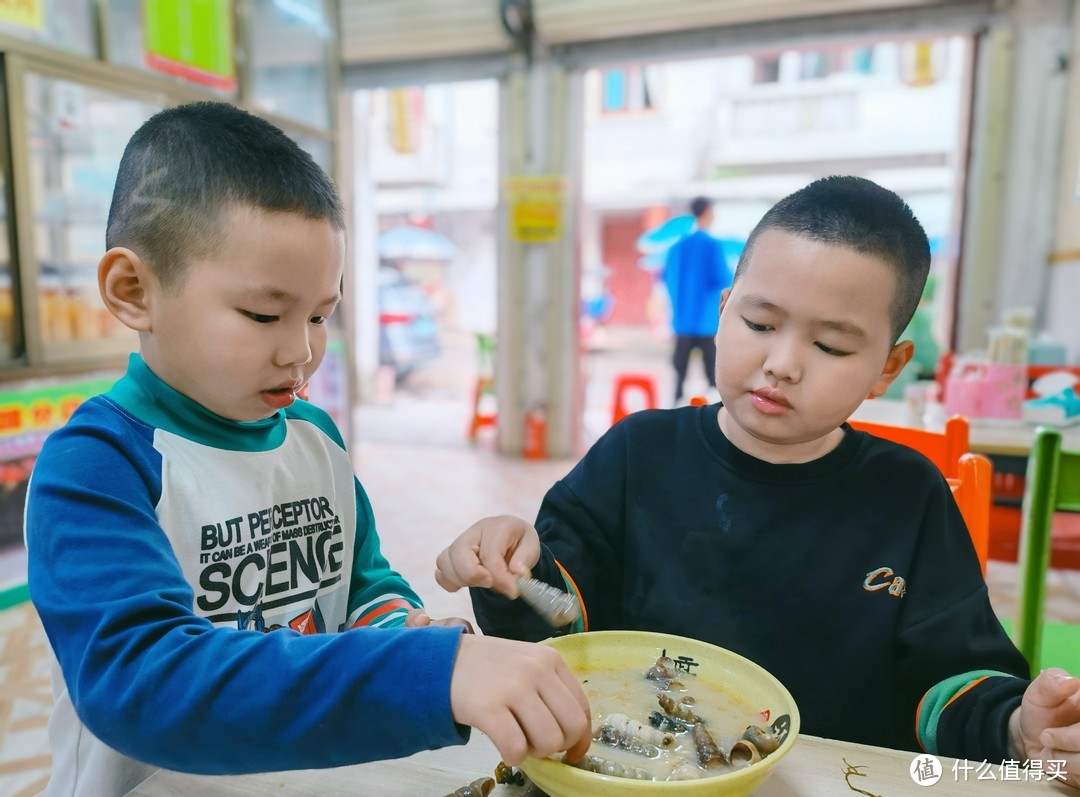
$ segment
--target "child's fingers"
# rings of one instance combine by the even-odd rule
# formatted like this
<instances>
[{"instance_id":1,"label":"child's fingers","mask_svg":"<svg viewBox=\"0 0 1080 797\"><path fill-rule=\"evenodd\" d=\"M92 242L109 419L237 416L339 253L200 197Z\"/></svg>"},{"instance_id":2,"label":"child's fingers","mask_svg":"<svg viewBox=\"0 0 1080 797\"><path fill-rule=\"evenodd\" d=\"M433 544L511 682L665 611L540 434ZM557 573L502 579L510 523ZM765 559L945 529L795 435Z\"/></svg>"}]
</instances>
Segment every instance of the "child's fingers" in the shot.
<instances>
[{"instance_id":1,"label":"child's fingers","mask_svg":"<svg viewBox=\"0 0 1080 797\"><path fill-rule=\"evenodd\" d=\"M516 717L515 717L508 708L500 711L493 711L483 723L477 727L485 733L496 747L503 761L510 766L518 766L526 757L528 753L528 742L525 733Z\"/></svg>"},{"instance_id":2,"label":"child's fingers","mask_svg":"<svg viewBox=\"0 0 1080 797\"><path fill-rule=\"evenodd\" d=\"M566 750L569 760L576 763L587 750L591 742L591 717L588 702L579 684L567 667L556 671L560 678L541 691L542 698L560 725L562 736L558 750Z\"/></svg>"},{"instance_id":3,"label":"child's fingers","mask_svg":"<svg viewBox=\"0 0 1080 797\"><path fill-rule=\"evenodd\" d=\"M1051 710L1058 709L1068 702L1073 695L1080 691L1080 679L1071 676L1064 670L1057 668L1052 668L1041 672L1033 681L1025 697L1040 708Z\"/></svg>"},{"instance_id":4,"label":"child's fingers","mask_svg":"<svg viewBox=\"0 0 1080 797\"><path fill-rule=\"evenodd\" d=\"M1075 754L1080 753L1080 721L1073 724L1063 727L1045 729L1039 736L1039 742L1055 753L1066 753Z\"/></svg>"},{"instance_id":5,"label":"child's fingers","mask_svg":"<svg viewBox=\"0 0 1080 797\"><path fill-rule=\"evenodd\" d=\"M474 586L489 588L492 584L491 574L481 565L476 548L462 540L458 540L439 554L436 560L436 582L447 591L453 592L465 586Z\"/></svg>"},{"instance_id":6,"label":"child's fingers","mask_svg":"<svg viewBox=\"0 0 1080 797\"><path fill-rule=\"evenodd\" d=\"M563 751L568 747L569 743L559 722L544 698L537 691L519 696L512 709L524 732L528 743L528 755L537 758L542 758L555 753Z\"/></svg>"}]
</instances>

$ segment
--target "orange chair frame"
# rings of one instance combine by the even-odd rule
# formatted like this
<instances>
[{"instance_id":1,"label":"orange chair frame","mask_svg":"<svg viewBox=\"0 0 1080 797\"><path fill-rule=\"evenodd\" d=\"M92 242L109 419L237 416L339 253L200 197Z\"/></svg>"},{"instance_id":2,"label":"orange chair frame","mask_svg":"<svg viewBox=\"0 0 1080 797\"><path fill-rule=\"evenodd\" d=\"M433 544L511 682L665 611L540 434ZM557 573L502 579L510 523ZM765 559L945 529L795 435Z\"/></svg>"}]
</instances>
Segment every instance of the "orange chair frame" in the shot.
<instances>
[{"instance_id":1,"label":"orange chair frame","mask_svg":"<svg viewBox=\"0 0 1080 797\"><path fill-rule=\"evenodd\" d=\"M947 480L966 525L985 577L990 545L990 530L989 526L992 497L992 465L989 459L981 454L967 453L960 457L958 463L958 476Z\"/></svg>"},{"instance_id":2,"label":"orange chair frame","mask_svg":"<svg viewBox=\"0 0 1080 797\"><path fill-rule=\"evenodd\" d=\"M939 432L851 420L850 425L854 428L917 450L933 462L946 478L971 537L984 577L989 556L991 493L993 469L990 461L986 456L969 452L969 422L961 416L955 416L947 421L944 432Z\"/></svg>"},{"instance_id":3,"label":"orange chair frame","mask_svg":"<svg viewBox=\"0 0 1080 797\"><path fill-rule=\"evenodd\" d=\"M954 416L946 422L944 433L907 427L851 420L849 422L852 427L890 441L905 445L918 451L932 461L947 478L957 478L960 457L969 452L970 424L964 416Z\"/></svg>"}]
</instances>

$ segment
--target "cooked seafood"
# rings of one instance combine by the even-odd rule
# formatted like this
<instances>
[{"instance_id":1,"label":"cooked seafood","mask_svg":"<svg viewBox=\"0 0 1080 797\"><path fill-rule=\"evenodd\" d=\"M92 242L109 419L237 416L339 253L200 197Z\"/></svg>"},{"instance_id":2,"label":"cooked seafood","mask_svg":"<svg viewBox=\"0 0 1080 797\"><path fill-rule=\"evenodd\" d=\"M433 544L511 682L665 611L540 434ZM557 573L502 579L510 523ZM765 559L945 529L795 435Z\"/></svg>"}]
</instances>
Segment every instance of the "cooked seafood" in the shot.
<instances>
[{"instance_id":1,"label":"cooked seafood","mask_svg":"<svg viewBox=\"0 0 1080 797\"><path fill-rule=\"evenodd\" d=\"M698 721L692 729L692 736L698 756L698 760L702 767L709 769L728 765L728 758L723 749L715 741L703 722Z\"/></svg>"},{"instance_id":2,"label":"cooked seafood","mask_svg":"<svg viewBox=\"0 0 1080 797\"><path fill-rule=\"evenodd\" d=\"M682 703L678 703L667 694L658 694L658 700L661 707L666 714L677 719L683 720L688 723L695 723L698 719L692 709Z\"/></svg>"},{"instance_id":3,"label":"cooked seafood","mask_svg":"<svg viewBox=\"0 0 1080 797\"><path fill-rule=\"evenodd\" d=\"M733 743L729 752L730 763L734 766L740 767L747 766L760 760L761 756L759 751L753 743L744 739L740 739Z\"/></svg>"},{"instance_id":4,"label":"cooked seafood","mask_svg":"<svg viewBox=\"0 0 1080 797\"><path fill-rule=\"evenodd\" d=\"M671 681L677 677L677 673L674 660L667 656L661 656L656 660L655 664L646 671L645 677L651 680L662 681Z\"/></svg>"},{"instance_id":5,"label":"cooked seafood","mask_svg":"<svg viewBox=\"0 0 1080 797\"><path fill-rule=\"evenodd\" d=\"M701 769L692 761L688 759L683 759L673 769L667 780L671 781L692 780L700 779L705 776Z\"/></svg>"},{"instance_id":6,"label":"cooked seafood","mask_svg":"<svg viewBox=\"0 0 1080 797\"><path fill-rule=\"evenodd\" d=\"M586 754L582 759L571 765L596 773L639 780L654 780L653 774L643 769L622 764L622 763L591 754Z\"/></svg>"},{"instance_id":7,"label":"cooked seafood","mask_svg":"<svg viewBox=\"0 0 1080 797\"><path fill-rule=\"evenodd\" d=\"M776 733L769 729L754 725L746 727L742 738L752 743L763 756L767 755L775 751L779 747L780 741Z\"/></svg>"},{"instance_id":8,"label":"cooked seafood","mask_svg":"<svg viewBox=\"0 0 1080 797\"><path fill-rule=\"evenodd\" d=\"M757 724L770 719L769 706L756 706L728 688L689 669L698 664L688 657L668 657L665 650L647 669L594 669L582 684L593 709L601 710L593 730L593 744L578 768L612 776L655 781L671 781L707 778L753 764L784 743L791 722L788 715L777 716L770 727ZM673 681L667 677L677 672L691 688L675 693L668 691Z\"/></svg>"},{"instance_id":9,"label":"cooked seafood","mask_svg":"<svg viewBox=\"0 0 1080 797\"><path fill-rule=\"evenodd\" d=\"M651 726L661 731L673 733L681 733L687 731L689 727L687 723L672 717L666 716L658 711L652 711L648 717L648 721Z\"/></svg>"},{"instance_id":10,"label":"cooked seafood","mask_svg":"<svg viewBox=\"0 0 1080 797\"><path fill-rule=\"evenodd\" d=\"M516 576L515 578L522 600L554 627L562 627L580 618L581 610L577 598L538 579Z\"/></svg>"},{"instance_id":11,"label":"cooked seafood","mask_svg":"<svg viewBox=\"0 0 1080 797\"><path fill-rule=\"evenodd\" d=\"M594 737L603 742L631 749L633 744L651 746L655 748L666 748L672 746L675 742L674 734L662 731L631 718L624 714L617 713L609 715Z\"/></svg>"}]
</instances>

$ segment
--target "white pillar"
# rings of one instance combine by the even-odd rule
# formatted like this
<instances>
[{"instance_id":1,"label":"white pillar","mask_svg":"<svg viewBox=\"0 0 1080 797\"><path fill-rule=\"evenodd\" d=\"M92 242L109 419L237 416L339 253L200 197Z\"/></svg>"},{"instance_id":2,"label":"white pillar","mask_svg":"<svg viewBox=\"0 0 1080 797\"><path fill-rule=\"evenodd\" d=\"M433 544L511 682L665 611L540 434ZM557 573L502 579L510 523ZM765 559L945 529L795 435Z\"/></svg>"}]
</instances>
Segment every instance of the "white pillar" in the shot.
<instances>
[{"instance_id":1,"label":"white pillar","mask_svg":"<svg viewBox=\"0 0 1080 797\"><path fill-rule=\"evenodd\" d=\"M547 426L546 450L549 458L575 455L580 435L581 418L578 343L578 209L580 202L581 78L542 56L512 70L501 86L500 163L498 321L497 387L498 401L498 447L501 453L517 455L523 451L525 414L531 411L543 412ZM533 241L526 240L514 207L524 200L522 187L543 178L562 188L557 196L540 197L542 205L560 199L558 233Z\"/></svg>"},{"instance_id":2,"label":"white pillar","mask_svg":"<svg viewBox=\"0 0 1080 797\"><path fill-rule=\"evenodd\" d=\"M1017 0L1005 28L992 30L985 35L977 67L971 166L968 183L960 320L956 342L959 351L985 346L987 328L999 322L1008 308L1029 307L1041 314L1044 300L1048 261L1052 251L1061 160L1061 138L1064 122L1072 4L1070 0Z\"/></svg>"}]
</instances>

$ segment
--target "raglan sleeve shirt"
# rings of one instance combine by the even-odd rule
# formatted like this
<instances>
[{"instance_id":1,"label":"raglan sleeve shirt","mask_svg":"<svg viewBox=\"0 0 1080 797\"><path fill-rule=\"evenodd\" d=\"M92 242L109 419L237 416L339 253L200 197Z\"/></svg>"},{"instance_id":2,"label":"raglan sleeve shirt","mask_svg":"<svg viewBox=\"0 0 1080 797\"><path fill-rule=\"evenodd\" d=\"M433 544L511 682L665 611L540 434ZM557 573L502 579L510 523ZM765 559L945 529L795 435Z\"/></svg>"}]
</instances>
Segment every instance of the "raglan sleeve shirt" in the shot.
<instances>
[{"instance_id":1,"label":"raglan sleeve shirt","mask_svg":"<svg viewBox=\"0 0 1080 797\"><path fill-rule=\"evenodd\" d=\"M217 626L192 610L195 594L157 517L163 480L161 455L147 441L154 431L104 398L93 399L47 441L33 474L27 513L30 590L79 719L101 742L131 758L170 769L199 773L231 773L327 767L406 755L416 751L466 741L469 731L453 721L449 705L449 686L460 628L358 628L345 633L305 634L283 627L270 633ZM366 498L357 483L356 501L368 519L360 518L350 604L353 613L400 582L380 554ZM410 590L399 596L408 605L419 604Z\"/></svg>"}]
</instances>

